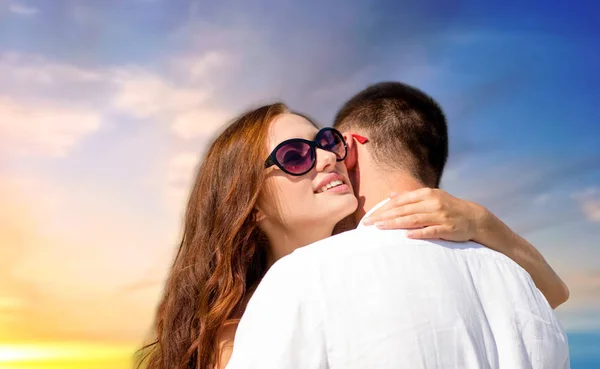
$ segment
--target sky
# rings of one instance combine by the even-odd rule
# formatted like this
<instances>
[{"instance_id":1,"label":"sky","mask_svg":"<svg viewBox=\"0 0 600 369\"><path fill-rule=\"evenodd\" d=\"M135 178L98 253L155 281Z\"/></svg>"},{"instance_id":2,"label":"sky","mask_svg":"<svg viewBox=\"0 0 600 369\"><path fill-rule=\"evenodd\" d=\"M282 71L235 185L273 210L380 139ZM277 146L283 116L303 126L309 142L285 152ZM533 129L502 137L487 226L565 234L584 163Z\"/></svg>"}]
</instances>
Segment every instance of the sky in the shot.
<instances>
[{"instance_id":1,"label":"sky","mask_svg":"<svg viewBox=\"0 0 600 369\"><path fill-rule=\"evenodd\" d=\"M278 100L328 126L341 103L369 84L394 79L419 87L439 101L447 115L450 133L450 160L441 186L452 194L484 205L533 243L570 286L571 299L557 311L568 332L596 332L600 330L600 115L597 104L600 93L600 53L596 43L600 32L600 5L589 2L568 3L507 1L498 3L452 0L387 1L325 1L226 0L217 2L185 0L0 0L0 368L98 367L116 369L129 367L127 359L147 335L180 232L182 214L192 173L209 142L229 120L249 108Z\"/></svg>"}]
</instances>

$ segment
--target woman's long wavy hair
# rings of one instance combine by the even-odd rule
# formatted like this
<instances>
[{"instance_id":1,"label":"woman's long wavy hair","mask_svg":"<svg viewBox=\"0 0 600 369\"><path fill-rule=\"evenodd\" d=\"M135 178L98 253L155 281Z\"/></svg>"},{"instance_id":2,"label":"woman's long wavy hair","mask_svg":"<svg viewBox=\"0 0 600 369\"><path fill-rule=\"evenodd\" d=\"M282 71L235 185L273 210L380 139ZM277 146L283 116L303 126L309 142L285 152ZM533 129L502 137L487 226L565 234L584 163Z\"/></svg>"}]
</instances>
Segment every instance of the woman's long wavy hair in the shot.
<instances>
[{"instance_id":1,"label":"woman's long wavy hair","mask_svg":"<svg viewBox=\"0 0 600 369\"><path fill-rule=\"evenodd\" d=\"M285 105L279 103L261 107L240 116L215 140L198 170L188 203L182 240L167 281L162 299L158 307L154 328L156 335L153 342L139 349L137 367L152 369L210 369L218 362L217 333L227 322L240 317L244 309L243 302L249 290L257 284L266 272L267 264L267 238L257 225L255 206L265 180L264 160L268 154L266 146L270 124L276 117L289 111Z\"/></svg>"}]
</instances>

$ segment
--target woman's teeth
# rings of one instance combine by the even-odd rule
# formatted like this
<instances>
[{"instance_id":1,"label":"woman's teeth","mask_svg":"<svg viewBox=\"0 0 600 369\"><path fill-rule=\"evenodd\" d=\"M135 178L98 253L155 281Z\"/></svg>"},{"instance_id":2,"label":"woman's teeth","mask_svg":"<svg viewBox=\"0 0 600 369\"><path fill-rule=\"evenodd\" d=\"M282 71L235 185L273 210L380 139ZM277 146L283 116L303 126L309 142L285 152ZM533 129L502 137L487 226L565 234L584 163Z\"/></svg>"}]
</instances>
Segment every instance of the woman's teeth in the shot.
<instances>
[{"instance_id":1,"label":"woman's teeth","mask_svg":"<svg viewBox=\"0 0 600 369\"><path fill-rule=\"evenodd\" d=\"M329 189L343 184L343 181L339 180L336 180L332 181L326 185L320 188L319 193L327 191Z\"/></svg>"}]
</instances>

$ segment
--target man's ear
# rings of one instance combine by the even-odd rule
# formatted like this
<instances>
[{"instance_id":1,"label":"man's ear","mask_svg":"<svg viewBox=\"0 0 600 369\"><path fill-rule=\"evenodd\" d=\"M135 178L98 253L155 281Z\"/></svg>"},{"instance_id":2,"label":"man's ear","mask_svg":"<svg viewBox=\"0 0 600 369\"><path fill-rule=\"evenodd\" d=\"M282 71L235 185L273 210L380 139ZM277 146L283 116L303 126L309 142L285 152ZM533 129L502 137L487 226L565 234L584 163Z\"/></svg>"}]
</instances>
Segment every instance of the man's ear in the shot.
<instances>
[{"instance_id":1,"label":"man's ear","mask_svg":"<svg viewBox=\"0 0 600 369\"><path fill-rule=\"evenodd\" d=\"M343 132L343 136L347 144L347 154L346 158L344 162L348 170L351 170L355 168L357 164L357 147L355 139L350 132Z\"/></svg>"}]
</instances>

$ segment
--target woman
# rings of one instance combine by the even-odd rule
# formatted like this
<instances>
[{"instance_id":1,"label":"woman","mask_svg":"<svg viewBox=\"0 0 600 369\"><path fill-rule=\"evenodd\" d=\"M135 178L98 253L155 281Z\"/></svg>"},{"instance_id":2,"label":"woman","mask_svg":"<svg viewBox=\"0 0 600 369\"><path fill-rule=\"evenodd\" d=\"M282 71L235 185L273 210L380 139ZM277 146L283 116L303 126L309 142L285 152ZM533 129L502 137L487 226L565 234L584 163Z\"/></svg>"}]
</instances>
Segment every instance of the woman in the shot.
<instances>
[{"instance_id":1,"label":"woman","mask_svg":"<svg viewBox=\"0 0 600 369\"><path fill-rule=\"evenodd\" d=\"M336 224L355 211L357 204L344 164L345 148L343 140L335 130L328 129L320 130L302 115L290 113L283 104L273 104L248 112L237 119L214 141L198 171L188 204L182 241L169 276L155 322L156 336L154 342L144 348L145 354L140 363L147 359L147 369L196 368L225 368L237 323L252 292L270 265L297 248L330 236ZM460 206L452 206L462 217L451 217L443 224L462 232L469 227L460 225L455 219L473 218L474 208L467 202L460 202ZM535 281L560 285L561 281L554 274L532 275Z\"/></svg>"}]
</instances>

